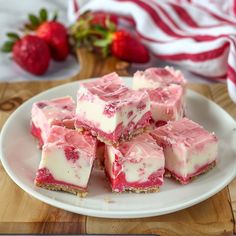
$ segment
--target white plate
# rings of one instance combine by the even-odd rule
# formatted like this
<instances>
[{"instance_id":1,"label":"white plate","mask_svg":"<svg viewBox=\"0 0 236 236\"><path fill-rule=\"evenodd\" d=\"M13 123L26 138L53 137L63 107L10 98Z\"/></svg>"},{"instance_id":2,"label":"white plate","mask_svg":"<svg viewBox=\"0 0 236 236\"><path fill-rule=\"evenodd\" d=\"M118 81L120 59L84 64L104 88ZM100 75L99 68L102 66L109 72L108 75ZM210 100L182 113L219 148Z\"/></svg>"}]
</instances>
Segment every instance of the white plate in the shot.
<instances>
[{"instance_id":1,"label":"white plate","mask_svg":"<svg viewBox=\"0 0 236 236\"><path fill-rule=\"evenodd\" d=\"M29 194L42 201L54 206L73 212L81 214L100 217L119 218L132 218L153 216L160 215L180 210L200 202L210 197L225 187L235 177L236 171L236 123L224 110L214 103L200 95L192 91L187 91L187 113L188 117L201 124L209 131L214 131L219 138L220 142L219 149L219 160L217 166L212 170L205 174L200 176L189 185L183 186L171 180L166 179L164 185L159 193L142 194L128 193L116 194L111 192L102 171L95 171L92 176L89 185L89 193L85 200L67 193L57 192L42 189L34 186L33 182L40 158L40 152L36 146L36 142L30 134L30 114L32 103L44 99L49 99L61 96L70 95L74 97L79 86L79 82L74 82L51 89L38 95L26 102L14 112L5 124L2 130L0 142L1 156L2 163L9 176L13 179L13 181ZM130 86L131 82L131 78L124 78L125 83Z\"/></svg>"}]
</instances>

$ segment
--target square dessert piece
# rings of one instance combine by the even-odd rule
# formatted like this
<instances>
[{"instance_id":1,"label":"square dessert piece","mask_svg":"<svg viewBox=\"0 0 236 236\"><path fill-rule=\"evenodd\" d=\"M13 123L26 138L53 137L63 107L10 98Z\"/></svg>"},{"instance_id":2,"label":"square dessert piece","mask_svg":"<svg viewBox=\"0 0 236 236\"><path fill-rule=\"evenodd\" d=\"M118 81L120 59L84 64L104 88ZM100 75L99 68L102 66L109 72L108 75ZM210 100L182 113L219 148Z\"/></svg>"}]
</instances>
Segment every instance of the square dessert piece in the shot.
<instances>
[{"instance_id":1,"label":"square dessert piece","mask_svg":"<svg viewBox=\"0 0 236 236\"><path fill-rule=\"evenodd\" d=\"M186 81L183 76L183 75L179 70L175 70L171 67L166 66L165 68L151 68L147 69L144 71L138 71L134 74L133 81L133 89L137 90L140 89L153 89L167 86L171 84L177 84L182 86L183 87L187 86L186 85Z\"/></svg>"},{"instance_id":2,"label":"square dessert piece","mask_svg":"<svg viewBox=\"0 0 236 236\"><path fill-rule=\"evenodd\" d=\"M114 192L132 191L137 193L142 192L157 192L159 188L163 183L164 165L165 160L164 159L163 149L157 145L154 139L148 134L144 132L144 134L137 136L130 141L122 143L116 147L107 145L105 149L105 168L106 174L110 182L111 187Z\"/></svg>"},{"instance_id":3,"label":"square dessert piece","mask_svg":"<svg viewBox=\"0 0 236 236\"><path fill-rule=\"evenodd\" d=\"M147 89L147 91L149 95L151 103L151 110L152 116L151 123L155 126L157 127L163 125L167 123L167 121L174 121L182 119L184 114L184 91L182 87L178 85L173 84L162 88L151 89Z\"/></svg>"},{"instance_id":4,"label":"square dessert piece","mask_svg":"<svg viewBox=\"0 0 236 236\"><path fill-rule=\"evenodd\" d=\"M96 154L96 139L90 135L82 134L75 130L68 129L64 127L58 126L53 126L50 130L49 135L42 149L42 156L35 180L35 185L46 189L55 190L60 190L83 196L85 196L87 192L87 187L91 171Z\"/></svg>"},{"instance_id":5,"label":"square dessert piece","mask_svg":"<svg viewBox=\"0 0 236 236\"><path fill-rule=\"evenodd\" d=\"M32 135L36 137L38 139L39 143L39 147L41 148L47 138L50 131L50 127L53 125L64 126L70 128L74 128L75 106L75 104L72 98L68 96L64 97L63 97L50 100L37 102L33 104L31 114L31 131Z\"/></svg>"},{"instance_id":6,"label":"square dessert piece","mask_svg":"<svg viewBox=\"0 0 236 236\"><path fill-rule=\"evenodd\" d=\"M77 129L88 130L100 140L108 144L116 144L122 141L127 140L134 136L143 132L149 125L149 121L151 117L150 106L150 100L146 91L134 91L124 86L120 77L116 73L112 73L101 78L91 82L86 83L82 83L78 91L77 98L76 120L75 125Z\"/></svg>"},{"instance_id":7,"label":"square dessert piece","mask_svg":"<svg viewBox=\"0 0 236 236\"><path fill-rule=\"evenodd\" d=\"M163 147L165 158L165 168L168 174L177 179L180 183L185 184L189 183L192 178L198 175L207 171L214 166L215 166L216 162L218 144L218 140L214 134L210 133L198 124L184 117L182 120L169 122L165 125L154 130L151 134L159 145Z\"/></svg>"}]
</instances>

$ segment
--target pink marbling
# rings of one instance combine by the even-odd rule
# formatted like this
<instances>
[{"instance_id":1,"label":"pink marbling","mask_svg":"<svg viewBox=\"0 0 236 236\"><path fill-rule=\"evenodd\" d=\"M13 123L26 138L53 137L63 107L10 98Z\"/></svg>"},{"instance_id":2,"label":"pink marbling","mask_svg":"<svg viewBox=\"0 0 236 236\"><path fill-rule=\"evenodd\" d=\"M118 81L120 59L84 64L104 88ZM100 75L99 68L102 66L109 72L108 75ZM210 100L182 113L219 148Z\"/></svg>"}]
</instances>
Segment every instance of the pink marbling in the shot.
<instances>
[{"instance_id":1,"label":"pink marbling","mask_svg":"<svg viewBox=\"0 0 236 236\"><path fill-rule=\"evenodd\" d=\"M67 96L68 97L63 97L50 100L46 100L34 103L32 107L31 115L32 127L34 126L35 128L40 130L41 140L43 145L43 143L47 137L49 132L52 125L64 126L70 128L74 128L75 107L75 103L71 97ZM33 131L32 133L35 137L39 139L40 137L36 136Z\"/></svg>"},{"instance_id":2,"label":"pink marbling","mask_svg":"<svg viewBox=\"0 0 236 236\"><path fill-rule=\"evenodd\" d=\"M158 88L156 87L164 86L172 84L177 84L182 86L185 87L186 83L187 83L183 76L183 75L180 71L176 70L175 70L171 67L160 68L156 67L157 68L151 67L153 68L149 68L144 71L137 71L134 75L134 79L138 79L137 80L141 77L149 81L152 81L153 85L153 88Z\"/></svg>"},{"instance_id":3,"label":"pink marbling","mask_svg":"<svg viewBox=\"0 0 236 236\"><path fill-rule=\"evenodd\" d=\"M150 188L155 188L160 186L163 184L164 164L164 157L163 150L155 141L149 134L145 133L144 134L137 136L130 141L122 143L118 147L110 146L106 146L105 153L105 167L106 173L110 181L111 186L112 190L117 192L121 192L128 189L135 189L144 190Z\"/></svg>"},{"instance_id":4,"label":"pink marbling","mask_svg":"<svg viewBox=\"0 0 236 236\"><path fill-rule=\"evenodd\" d=\"M198 124L186 118L184 118L178 121L170 121L165 125L156 129L150 133L154 138L159 145L163 147L166 162L164 167L177 179L183 184L186 184L190 182L191 178L204 172L208 167L212 165L216 162L217 154L218 140L214 133L210 133Z\"/></svg>"}]
</instances>

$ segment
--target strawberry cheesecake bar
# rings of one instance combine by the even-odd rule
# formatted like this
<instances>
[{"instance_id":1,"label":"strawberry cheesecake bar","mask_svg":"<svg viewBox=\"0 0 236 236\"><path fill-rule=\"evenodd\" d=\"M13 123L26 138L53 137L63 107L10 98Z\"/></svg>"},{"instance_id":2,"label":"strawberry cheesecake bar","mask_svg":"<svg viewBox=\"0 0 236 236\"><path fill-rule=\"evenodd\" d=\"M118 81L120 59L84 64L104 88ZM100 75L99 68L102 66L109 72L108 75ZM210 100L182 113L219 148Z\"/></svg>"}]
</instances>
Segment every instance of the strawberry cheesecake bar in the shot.
<instances>
[{"instance_id":1,"label":"strawberry cheesecake bar","mask_svg":"<svg viewBox=\"0 0 236 236\"><path fill-rule=\"evenodd\" d=\"M167 175L171 176L178 180L181 184L186 184L190 182L192 178L211 169L216 163L217 151L218 145L218 141L215 135L207 131L202 127L198 124L186 118L184 118L178 121L170 121L165 125L156 129L150 133L161 147L163 147L165 158L165 167Z\"/></svg>"},{"instance_id":2,"label":"strawberry cheesecake bar","mask_svg":"<svg viewBox=\"0 0 236 236\"><path fill-rule=\"evenodd\" d=\"M183 76L183 75L179 70L175 70L171 67L166 66L165 68L149 68L144 71L138 71L134 74L133 83L133 89L137 90L140 89L153 89L167 86L171 84L177 84L183 86L181 87L185 87L186 83L186 81Z\"/></svg>"},{"instance_id":3,"label":"strawberry cheesecake bar","mask_svg":"<svg viewBox=\"0 0 236 236\"><path fill-rule=\"evenodd\" d=\"M42 156L35 180L35 185L46 189L55 190L60 190L68 192L82 196L85 196L87 192L87 187L93 163L95 159L96 151L96 139L90 135L84 134L79 133L78 131L59 126L53 126L50 130L49 135L44 144L42 150Z\"/></svg>"},{"instance_id":4,"label":"strawberry cheesecake bar","mask_svg":"<svg viewBox=\"0 0 236 236\"><path fill-rule=\"evenodd\" d=\"M151 110L152 115L151 124L157 127L166 124L167 121L172 120L178 120L184 117L184 98L186 82L181 72L170 67L166 67L164 68L150 68L144 71L138 71L134 74L133 83L133 89L138 90L146 90L150 96Z\"/></svg>"},{"instance_id":5,"label":"strawberry cheesecake bar","mask_svg":"<svg viewBox=\"0 0 236 236\"><path fill-rule=\"evenodd\" d=\"M183 97L184 92L183 88L181 86L174 84L167 86L166 87L147 90L148 93L150 98L151 104L151 110L152 116L151 123L156 127L160 126L167 123L167 121L174 121L183 118L184 112L184 95Z\"/></svg>"},{"instance_id":6,"label":"strawberry cheesecake bar","mask_svg":"<svg viewBox=\"0 0 236 236\"><path fill-rule=\"evenodd\" d=\"M133 191L138 193L141 192L157 192L159 188L163 183L164 165L165 160L164 159L163 149L157 145L154 139L148 134L144 132L144 134L137 136L130 141L121 143L120 145L116 147L108 145L106 145L105 152L105 170L107 175L113 192Z\"/></svg>"},{"instance_id":7,"label":"strawberry cheesecake bar","mask_svg":"<svg viewBox=\"0 0 236 236\"><path fill-rule=\"evenodd\" d=\"M134 91L124 86L120 77L115 73L111 73L101 78L91 82L81 84L77 96L77 101L76 120L75 125L78 130L88 130L100 140L108 144L117 144L122 141L127 140L138 134L142 133L149 125L149 121L151 117L150 106L150 100L146 91Z\"/></svg>"},{"instance_id":8,"label":"strawberry cheesecake bar","mask_svg":"<svg viewBox=\"0 0 236 236\"><path fill-rule=\"evenodd\" d=\"M32 108L31 115L31 131L32 135L36 137L38 139L39 143L39 147L41 148L47 138L50 131L50 127L54 125L63 126L70 128L74 128L75 107L75 103L71 97L67 96L68 97L63 97L45 101L42 101L34 103Z\"/></svg>"}]
</instances>

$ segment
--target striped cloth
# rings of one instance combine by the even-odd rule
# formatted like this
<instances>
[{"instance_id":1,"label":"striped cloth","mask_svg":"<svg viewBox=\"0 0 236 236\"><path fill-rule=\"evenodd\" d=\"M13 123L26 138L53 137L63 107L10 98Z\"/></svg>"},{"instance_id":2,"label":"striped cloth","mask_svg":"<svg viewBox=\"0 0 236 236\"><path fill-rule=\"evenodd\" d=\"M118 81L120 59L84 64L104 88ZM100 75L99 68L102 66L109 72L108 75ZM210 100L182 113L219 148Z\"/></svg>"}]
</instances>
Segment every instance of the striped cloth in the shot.
<instances>
[{"instance_id":1,"label":"striped cloth","mask_svg":"<svg viewBox=\"0 0 236 236\"><path fill-rule=\"evenodd\" d=\"M192 72L202 76L211 80L227 81L229 94L233 101L236 102L236 0L154 0L93 0L86 3L79 9L76 0L69 0L68 17L72 24L81 13L87 10L111 12L119 16L122 21L128 22L135 30L137 34L145 45L159 58L181 66Z\"/></svg>"}]
</instances>

